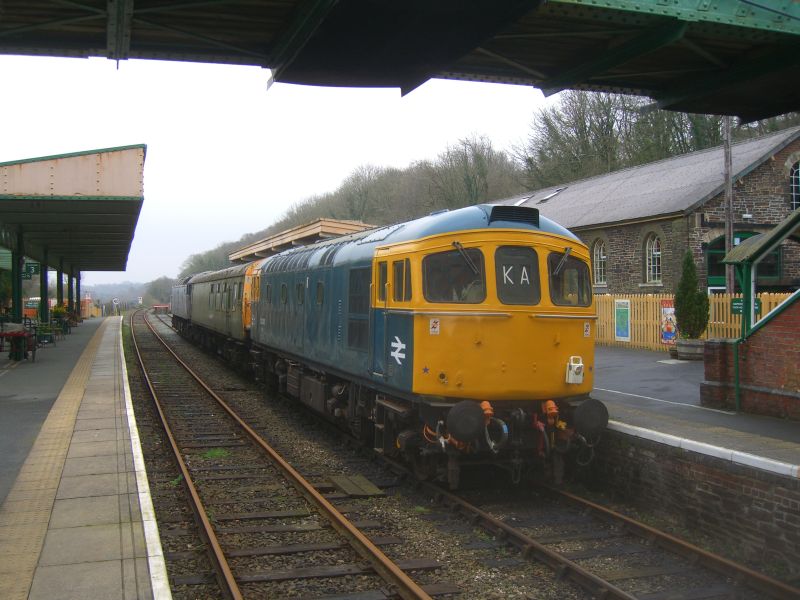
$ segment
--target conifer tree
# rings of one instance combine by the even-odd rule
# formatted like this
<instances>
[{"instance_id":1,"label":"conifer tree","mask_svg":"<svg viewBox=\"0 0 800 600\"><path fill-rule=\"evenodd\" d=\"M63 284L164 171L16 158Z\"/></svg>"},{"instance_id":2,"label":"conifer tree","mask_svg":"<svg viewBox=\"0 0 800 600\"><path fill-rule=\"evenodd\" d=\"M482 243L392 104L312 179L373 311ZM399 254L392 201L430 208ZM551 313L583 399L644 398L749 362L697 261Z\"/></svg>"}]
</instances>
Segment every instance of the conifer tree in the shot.
<instances>
[{"instance_id":1,"label":"conifer tree","mask_svg":"<svg viewBox=\"0 0 800 600\"><path fill-rule=\"evenodd\" d=\"M682 265L682 272L675 295L675 316L679 333L683 338L698 339L705 330L708 322L709 308L709 301L706 293L698 289L698 279L695 264L691 251L687 251L684 257Z\"/></svg>"}]
</instances>

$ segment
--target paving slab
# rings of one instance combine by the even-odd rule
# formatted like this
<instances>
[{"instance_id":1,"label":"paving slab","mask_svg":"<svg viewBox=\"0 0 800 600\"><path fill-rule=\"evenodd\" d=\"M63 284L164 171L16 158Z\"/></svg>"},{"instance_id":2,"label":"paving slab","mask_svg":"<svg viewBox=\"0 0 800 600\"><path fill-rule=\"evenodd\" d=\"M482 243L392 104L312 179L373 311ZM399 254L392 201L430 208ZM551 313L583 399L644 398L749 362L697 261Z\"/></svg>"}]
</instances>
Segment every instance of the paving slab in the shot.
<instances>
[{"instance_id":1,"label":"paving slab","mask_svg":"<svg viewBox=\"0 0 800 600\"><path fill-rule=\"evenodd\" d=\"M7 600L58 598L103 599L110 598L167 600L171 597L135 424L121 344L120 320L116 318L104 321L88 341L45 418L26 459L20 467L0 509L0 599Z\"/></svg>"}]
</instances>

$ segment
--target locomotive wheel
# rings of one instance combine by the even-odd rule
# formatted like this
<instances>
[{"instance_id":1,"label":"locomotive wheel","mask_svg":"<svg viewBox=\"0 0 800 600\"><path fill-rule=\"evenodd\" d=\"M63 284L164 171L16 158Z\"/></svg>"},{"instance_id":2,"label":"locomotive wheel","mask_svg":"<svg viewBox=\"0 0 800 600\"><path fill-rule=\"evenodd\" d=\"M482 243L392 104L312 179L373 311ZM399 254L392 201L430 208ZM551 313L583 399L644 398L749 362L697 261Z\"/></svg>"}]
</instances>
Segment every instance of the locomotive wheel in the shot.
<instances>
[{"instance_id":1,"label":"locomotive wheel","mask_svg":"<svg viewBox=\"0 0 800 600\"><path fill-rule=\"evenodd\" d=\"M457 490L460 482L460 464L458 456L454 454L448 454L447 477L448 485L450 490Z\"/></svg>"},{"instance_id":2,"label":"locomotive wheel","mask_svg":"<svg viewBox=\"0 0 800 600\"><path fill-rule=\"evenodd\" d=\"M424 455L417 451L411 453L409 462L411 463L414 474L419 480L426 481L433 479L437 472L436 460L430 455Z\"/></svg>"}]
</instances>

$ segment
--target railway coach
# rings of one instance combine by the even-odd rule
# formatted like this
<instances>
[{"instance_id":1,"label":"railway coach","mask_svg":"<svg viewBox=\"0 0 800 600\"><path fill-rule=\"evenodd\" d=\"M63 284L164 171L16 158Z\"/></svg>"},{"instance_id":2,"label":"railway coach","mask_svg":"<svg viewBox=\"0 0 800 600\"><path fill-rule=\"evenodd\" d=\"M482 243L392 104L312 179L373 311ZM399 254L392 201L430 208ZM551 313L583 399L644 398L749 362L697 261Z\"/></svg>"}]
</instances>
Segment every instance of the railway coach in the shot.
<instances>
[{"instance_id":1,"label":"railway coach","mask_svg":"<svg viewBox=\"0 0 800 600\"><path fill-rule=\"evenodd\" d=\"M174 287L173 307L188 304L192 310L175 316L176 329L253 371L257 378L342 425L381 452L406 459L421 477L445 479L456 488L463 465L490 462L508 470L515 482L542 464L558 463L569 453L585 463L609 416L603 404L589 396L593 382L595 319L587 248L572 233L527 207L478 205L289 250L256 263L192 277Z\"/></svg>"}]
</instances>

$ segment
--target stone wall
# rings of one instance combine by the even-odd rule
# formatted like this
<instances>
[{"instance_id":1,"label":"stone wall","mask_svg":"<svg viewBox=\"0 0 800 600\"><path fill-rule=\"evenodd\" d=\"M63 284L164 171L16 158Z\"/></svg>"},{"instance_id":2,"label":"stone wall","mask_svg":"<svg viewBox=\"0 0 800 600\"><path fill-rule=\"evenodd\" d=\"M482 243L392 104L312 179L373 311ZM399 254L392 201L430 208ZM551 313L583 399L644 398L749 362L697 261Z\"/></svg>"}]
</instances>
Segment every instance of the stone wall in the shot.
<instances>
[{"instance_id":1,"label":"stone wall","mask_svg":"<svg viewBox=\"0 0 800 600\"><path fill-rule=\"evenodd\" d=\"M626 294L641 293L674 293L680 274L682 257L687 249L691 249L696 262L701 287L706 288L707 267L705 257L705 246L724 234L724 194L720 193L684 217L674 217L631 224L582 229L574 231L591 250L595 240L602 239L606 242L607 256L607 285L594 287L594 293ZM791 166L800 160L800 140L796 140L734 183L734 230L761 232L768 231L790 213L789 173ZM646 284L644 258L645 239L650 232L658 233L662 242L662 282L659 286ZM800 282L800 245L787 240L782 247L783 283ZM743 218L746 213L752 218Z\"/></svg>"},{"instance_id":2,"label":"stone wall","mask_svg":"<svg viewBox=\"0 0 800 600\"><path fill-rule=\"evenodd\" d=\"M783 305L780 310L739 345L739 370L741 409L745 412L800 420L800 323L800 298ZM704 351L705 380L701 385L701 403L705 406L730 409L735 407L735 389L734 340L707 340Z\"/></svg>"},{"instance_id":3,"label":"stone wall","mask_svg":"<svg viewBox=\"0 0 800 600\"><path fill-rule=\"evenodd\" d=\"M766 562L796 570L800 560L800 479L777 474L609 430L597 448L598 454L589 471L584 474L595 487L599 484L608 492L649 512L667 513L685 528L712 538L720 546L729 546L730 555L741 562L762 564Z\"/></svg>"},{"instance_id":4,"label":"stone wall","mask_svg":"<svg viewBox=\"0 0 800 600\"><path fill-rule=\"evenodd\" d=\"M687 226L685 218L671 219L608 227L594 230L587 230L576 232L583 242L589 246L590 250L597 239L602 238L606 244L607 253L606 286L594 286L595 293L629 294L650 293L673 293L680 275L682 258L686 248ZM645 264L644 259L646 240L651 233L659 235L662 245L661 269L663 278L660 284L646 284Z\"/></svg>"}]
</instances>

